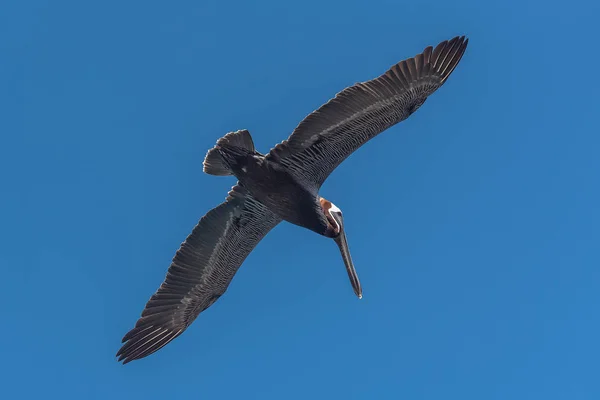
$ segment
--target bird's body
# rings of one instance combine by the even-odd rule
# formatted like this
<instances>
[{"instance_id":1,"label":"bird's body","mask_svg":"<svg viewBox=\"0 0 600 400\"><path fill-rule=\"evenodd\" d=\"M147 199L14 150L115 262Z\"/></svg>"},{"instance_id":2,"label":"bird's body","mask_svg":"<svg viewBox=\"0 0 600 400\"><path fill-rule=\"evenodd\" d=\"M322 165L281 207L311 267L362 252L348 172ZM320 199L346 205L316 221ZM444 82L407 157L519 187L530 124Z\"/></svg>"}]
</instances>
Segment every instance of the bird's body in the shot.
<instances>
[{"instance_id":1,"label":"bird's body","mask_svg":"<svg viewBox=\"0 0 600 400\"><path fill-rule=\"evenodd\" d=\"M283 220L333 239L339 248L355 294L361 299L362 289L349 253L341 210L319 195L320 187L335 168L362 145L388 128L409 117L443 84L462 58L468 42L464 37L455 37L395 65L378 78L348 87L302 121L288 139L277 145L265 155L257 152L249 132L244 130L229 133L217 141L216 146L207 152L204 162L204 172L213 175L234 175L238 180L225 202L208 212L200 221L177 252L161 286L148 302L134 328L126 334L117 356L125 363L145 357L161 348L178 336L193 322L200 313L214 303L226 290L231 280L246 257L270 230Z\"/></svg>"},{"instance_id":2,"label":"bird's body","mask_svg":"<svg viewBox=\"0 0 600 400\"><path fill-rule=\"evenodd\" d=\"M319 201L318 190L316 186L294 176L285 165L274 159L266 157L258 152L245 152L240 149L222 147L218 148L230 162L230 167L240 185L247 189L252 196L284 220L291 223L311 230L321 234L325 233L328 226ZM240 134L249 135L248 131L239 131L232 134Z\"/></svg>"}]
</instances>

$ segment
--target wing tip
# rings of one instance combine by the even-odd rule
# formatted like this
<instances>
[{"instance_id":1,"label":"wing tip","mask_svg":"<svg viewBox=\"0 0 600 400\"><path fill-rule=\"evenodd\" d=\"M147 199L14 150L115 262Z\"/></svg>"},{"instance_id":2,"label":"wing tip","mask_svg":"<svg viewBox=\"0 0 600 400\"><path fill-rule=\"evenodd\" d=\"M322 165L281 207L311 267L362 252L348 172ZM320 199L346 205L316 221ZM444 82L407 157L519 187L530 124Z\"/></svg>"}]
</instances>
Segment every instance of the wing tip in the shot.
<instances>
[{"instance_id":1,"label":"wing tip","mask_svg":"<svg viewBox=\"0 0 600 400\"><path fill-rule=\"evenodd\" d=\"M461 60L465 52L469 42L469 38L465 35L456 36L451 39L439 43L434 50L433 53L436 57L432 57L431 64L432 72L436 73L439 77L441 84L443 84L454 70Z\"/></svg>"},{"instance_id":2,"label":"wing tip","mask_svg":"<svg viewBox=\"0 0 600 400\"><path fill-rule=\"evenodd\" d=\"M435 47L430 45L424 48L422 52L412 57L401 61L391 67L381 76L372 81L382 81L388 78L396 86L389 90L405 90L409 89L420 82L430 82L441 86L447 79L456 67L464 54L469 42L469 38L465 35L461 35L439 42Z\"/></svg>"},{"instance_id":3,"label":"wing tip","mask_svg":"<svg viewBox=\"0 0 600 400\"><path fill-rule=\"evenodd\" d=\"M175 330L162 327L150 327L155 329L151 330L150 333L146 333L146 329L128 338L129 332L122 340L123 344L116 354L117 361L125 365L132 361L144 358L158 351L180 335L186 329L181 329ZM136 329L134 328L130 333Z\"/></svg>"}]
</instances>

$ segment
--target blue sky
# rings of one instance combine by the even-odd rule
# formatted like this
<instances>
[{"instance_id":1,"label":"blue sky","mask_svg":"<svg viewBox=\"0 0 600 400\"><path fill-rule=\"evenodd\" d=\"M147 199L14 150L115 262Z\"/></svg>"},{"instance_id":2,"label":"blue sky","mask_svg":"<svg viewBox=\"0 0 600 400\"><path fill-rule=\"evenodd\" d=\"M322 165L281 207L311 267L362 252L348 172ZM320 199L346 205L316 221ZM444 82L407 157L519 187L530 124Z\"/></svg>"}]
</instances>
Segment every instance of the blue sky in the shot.
<instances>
[{"instance_id":1,"label":"blue sky","mask_svg":"<svg viewBox=\"0 0 600 400\"><path fill-rule=\"evenodd\" d=\"M4 308L0 342L2 389L7 398L35 399L53 394L65 399L195 398L306 399L600 399L598 379L600 194L598 99L597 3L524 1L494 4L473 0L409 2L385 1L220 2L216 1L145 2L8 1L0 5L0 153L1 201L0 260L4 284L0 296ZM123 366L114 357L123 335L132 327L149 297L161 283L176 249L202 215L223 200L234 179L203 175L201 162L208 148L227 131L248 128L261 152L287 137L299 121L345 86L377 76L391 65L441 41L464 33L470 38L469 49L446 85L408 120L385 132L346 160L322 187L322 194L343 209L350 247L365 292L362 301L354 297L335 243L288 223L277 226L247 259L224 296L175 341L149 358Z\"/></svg>"}]
</instances>

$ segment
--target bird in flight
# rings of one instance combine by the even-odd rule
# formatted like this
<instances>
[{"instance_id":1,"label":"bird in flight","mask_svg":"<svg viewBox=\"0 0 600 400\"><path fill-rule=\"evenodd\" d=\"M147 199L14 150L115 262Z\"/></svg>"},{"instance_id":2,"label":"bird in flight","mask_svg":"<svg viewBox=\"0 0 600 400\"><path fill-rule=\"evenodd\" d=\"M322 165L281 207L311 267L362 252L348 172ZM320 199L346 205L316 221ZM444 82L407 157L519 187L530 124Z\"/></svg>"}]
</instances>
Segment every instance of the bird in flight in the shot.
<instances>
[{"instance_id":1,"label":"bird in flight","mask_svg":"<svg viewBox=\"0 0 600 400\"><path fill-rule=\"evenodd\" d=\"M220 176L234 175L238 181L231 189L225 201L204 215L177 251L162 284L149 300L135 326L122 339L123 344L116 356L125 364L152 354L183 333L197 317L223 295L241 264L262 238L281 221L287 221L332 239L339 247L354 293L361 299L362 289L349 252L341 209L319 195L319 189L330 174L341 162L365 143L390 127L406 119L420 107L432 93L444 84L461 59L469 41L461 36L426 48L419 54L396 64L377 78L348 87L300 122L288 139L278 144L265 155L257 152L248 129L225 134L207 154L203 163L204 173Z\"/></svg>"}]
</instances>

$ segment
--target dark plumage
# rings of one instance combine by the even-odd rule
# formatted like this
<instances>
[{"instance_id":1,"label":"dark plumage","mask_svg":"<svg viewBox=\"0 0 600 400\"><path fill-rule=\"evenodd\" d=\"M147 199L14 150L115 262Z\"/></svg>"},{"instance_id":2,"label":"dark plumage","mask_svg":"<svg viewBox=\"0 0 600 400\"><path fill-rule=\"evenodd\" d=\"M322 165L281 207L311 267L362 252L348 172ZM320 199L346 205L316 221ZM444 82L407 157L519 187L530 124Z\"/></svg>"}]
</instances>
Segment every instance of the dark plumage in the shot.
<instances>
[{"instance_id":1,"label":"dark plumage","mask_svg":"<svg viewBox=\"0 0 600 400\"><path fill-rule=\"evenodd\" d=\"M218 176L235 175L238 179L226 201L206 214L178 250L158 291L151 297L134 328L126 334L117 356L125 363L145 357L161 348L181 334L201 312L214 303L225 291L243 261L263 237L282 220L304 227L324 236L333 238L338 245L354 290L358 297L363 295L348 249L341 210L318 194L320 187L332 171L353 152L369 140L393 125L407 118L419 108L433 92L443 85L463 56L468 43L464 36L442 42L434 48L429 46L420 54L395 65L378 78L348 87L303 120L288 139L277 145L265 156L256 151L248 130L227 133L207 154L204 163L204 172Z\"/></svg>"}]
</instances>

